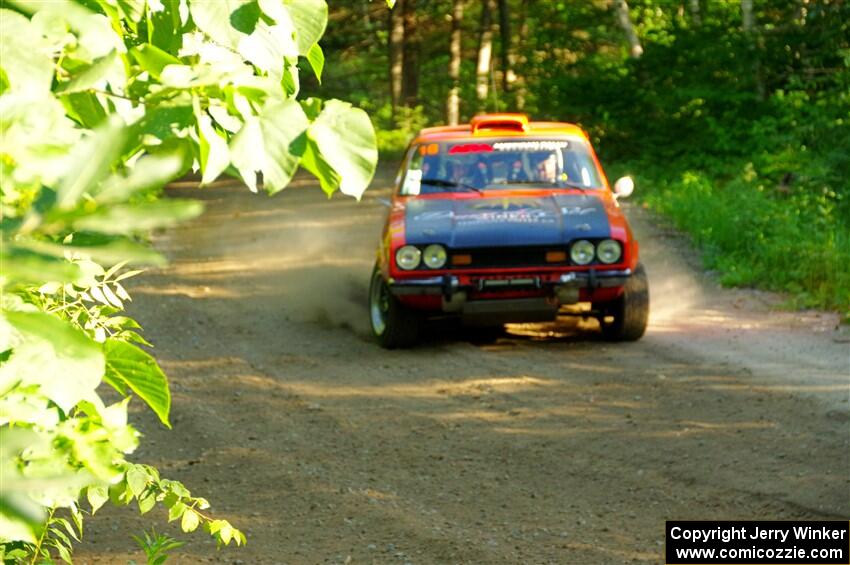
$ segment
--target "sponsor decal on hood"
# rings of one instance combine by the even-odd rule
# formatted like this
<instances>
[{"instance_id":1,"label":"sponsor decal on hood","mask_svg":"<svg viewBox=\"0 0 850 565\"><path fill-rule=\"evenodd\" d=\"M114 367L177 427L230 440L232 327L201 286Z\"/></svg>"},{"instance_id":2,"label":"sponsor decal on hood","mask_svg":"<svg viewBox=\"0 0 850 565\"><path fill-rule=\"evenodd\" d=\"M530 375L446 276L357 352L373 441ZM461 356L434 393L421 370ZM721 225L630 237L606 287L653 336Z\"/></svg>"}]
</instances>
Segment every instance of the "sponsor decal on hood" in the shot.
<instances>
[{"instance_id":1,"label":"sponsor decal on hood","mask_svg":"<svg viewBox=\"0 0 850 565\"><path fill-rule=\"evenodd\" d=\"M451 248L564 244L574 239L611 237L608 216L601 200L593 194L572 195L560 194L540 197L490 197L478 199L414 199L407 203L405 215L405 241L409 244L440 243Z\"/></svg>"}]
</instances>

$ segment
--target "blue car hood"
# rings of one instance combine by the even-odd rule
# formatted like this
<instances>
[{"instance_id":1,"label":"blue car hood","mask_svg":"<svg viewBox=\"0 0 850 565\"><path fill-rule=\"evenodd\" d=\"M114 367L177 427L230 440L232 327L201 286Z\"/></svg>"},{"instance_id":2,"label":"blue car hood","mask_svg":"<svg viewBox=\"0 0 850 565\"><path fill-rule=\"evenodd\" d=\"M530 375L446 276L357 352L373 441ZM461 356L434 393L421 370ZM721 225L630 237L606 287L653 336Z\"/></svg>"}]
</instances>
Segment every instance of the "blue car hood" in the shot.
<instances>
[{"instance_id":1,"label":"blue car hood","mask_svg":"<svg viewBox=\"0 0 850 565\"><path fill-rule=\"evenodd\" d=\"M576 239L610 237L609 219L601 199L591 193L525 197L520 196L453 199L415 199L408 201L405 214L405 236L407 244L422 244L439 243L454 249L502 246L531 246L564 244Z\"/></svg>"}]
</instances>

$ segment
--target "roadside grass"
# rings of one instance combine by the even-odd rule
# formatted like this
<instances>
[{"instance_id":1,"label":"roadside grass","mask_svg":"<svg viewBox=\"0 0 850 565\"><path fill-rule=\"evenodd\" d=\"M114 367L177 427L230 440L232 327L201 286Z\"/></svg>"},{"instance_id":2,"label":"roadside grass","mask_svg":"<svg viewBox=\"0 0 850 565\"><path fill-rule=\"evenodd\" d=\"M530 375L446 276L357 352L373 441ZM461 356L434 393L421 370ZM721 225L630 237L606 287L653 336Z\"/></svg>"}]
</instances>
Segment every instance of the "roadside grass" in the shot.
<instances>
[{"instance_id":1,"label":"roadside grass","mask_svg":"<svg viewBox=\"0 0 850 565\"><path fill-rule=\"evenodd\" d=\"M744 165L740 174L730 176L689 170L677 174L643 169L639 166L623 164L619 169L648 171L636 175L639 199L651 209L671 219L678 228L690 235L701 253L705 268L719 272L721 283L726 286L752 287L788 293L788 308L820 308L840 311L844 323L850 323L850 225L843 215L833 192L817 183L809 183L792 189L760 179L749 164Z\"/></svg>"}]
</instances>

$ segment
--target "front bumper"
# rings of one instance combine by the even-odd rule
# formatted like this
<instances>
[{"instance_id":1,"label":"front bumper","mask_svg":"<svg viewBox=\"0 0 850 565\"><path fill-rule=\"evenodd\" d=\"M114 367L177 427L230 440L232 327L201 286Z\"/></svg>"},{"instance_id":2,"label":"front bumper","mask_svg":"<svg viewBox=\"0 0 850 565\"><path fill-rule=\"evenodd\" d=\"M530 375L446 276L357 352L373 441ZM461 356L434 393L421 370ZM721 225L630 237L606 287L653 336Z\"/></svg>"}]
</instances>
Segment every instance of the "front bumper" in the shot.
<instances>
[{"instance_id":1,"label":"front bumper","mask_svg":"<svg viewBox=\"0 0 850 565\"><path fill-rule=\"evenodd\" d=\"M389 286L392 293L397 296L422 295L442 295L447 298L458 292L476 292L506 290L541 289L551 289L556 291L566 289L583 289L594 290L600 288L622 287L633 272L629 269L605 269L591 268L584 271L573 271L562 273L496 275L492 274L470 275L452 275L448 274L439 276L403 279L390 279Z\"/></svg>"},{"instance_id":2,"label":"front bumper","mask_svg":"<svg viewBox=\"0 0 850 565\"><path fill-rule=\"evenodd\" d=\"M594 301L607 295L609 300L618 287L622 287L633 273L630 269L609 269L591 268L583 271L532 273L443 274L438 276L388 280L390 291L402 301L420 309L440 312L450 315L459 315L469 324L485 324L519 322L540 322L554 319L560 307L582 301Z\"/></svg>"}]
</instances>

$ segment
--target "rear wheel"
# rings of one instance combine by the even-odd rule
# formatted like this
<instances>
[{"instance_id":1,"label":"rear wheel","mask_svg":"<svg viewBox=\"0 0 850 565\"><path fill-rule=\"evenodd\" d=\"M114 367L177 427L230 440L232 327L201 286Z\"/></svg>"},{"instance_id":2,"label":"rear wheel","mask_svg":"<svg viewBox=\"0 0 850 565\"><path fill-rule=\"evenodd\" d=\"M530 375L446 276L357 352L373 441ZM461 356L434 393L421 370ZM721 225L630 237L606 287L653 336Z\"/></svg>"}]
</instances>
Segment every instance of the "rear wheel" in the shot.
<instances>
[{"instance_id":1,"label":"rear wheel","mask_svg":"<svg viewBox=\"0 0 850 565\"><path fill-rule=\"evenodd\" d=\"M405 307L392 294L380 270L376 267L373 273L370 287L369 302L369 308L371 327L376 338L381 346L389 349L409 347L416 343L419 333L419 317L417 313Z\"/></svg>"},{"instance_id":2,"label":"rear wheel","mask_svg":"<svg viewBox=\"0 0 850 565\"><path fill-rule=\"evenodd\" d=\"M614 301L594 305L594 310L600 310L600 316L599 320L603 336L607 341L636 341L644 335L648 323L649 307L649 290L647 276L643 266L639 263L634 273L626 282L623 294Z\"/></svg>"}]
</instances>

